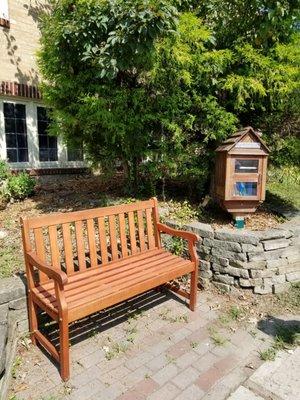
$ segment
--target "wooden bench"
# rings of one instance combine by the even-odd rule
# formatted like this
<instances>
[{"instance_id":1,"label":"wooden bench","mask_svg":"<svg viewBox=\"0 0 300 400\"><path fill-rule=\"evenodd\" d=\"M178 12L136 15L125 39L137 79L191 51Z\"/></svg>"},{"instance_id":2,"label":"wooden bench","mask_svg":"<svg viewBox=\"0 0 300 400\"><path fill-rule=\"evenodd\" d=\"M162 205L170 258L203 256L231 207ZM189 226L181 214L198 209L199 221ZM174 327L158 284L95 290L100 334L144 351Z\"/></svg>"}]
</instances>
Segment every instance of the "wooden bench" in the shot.
<instances>
[{"instance_id":1,"label":"wooden bench","mask_svg":"<svg viewBox=\"0 0 300 400\"><path fill-rule=\"evenodd\" d=\"M165 284L183 275L191 273L191 284L189 293L169 284L168 287L189 299L190 309L194 310L196 304L198 261L195 244L198 239L197 234L173 229L159 222L157 200L154 198L149 200L135 203L66 213L60 213L30 218L21 218L22 233L28 285L28 302L31 339L35 345L37 340L60 364L60 373L63 380L69 380L69 323L75 321L149 290ZM175 256L161 247L161 232L188 240L190 260ZM38 328L38 307L59 323L59 350L54 346Z\"/></svg>"}]
</instances>

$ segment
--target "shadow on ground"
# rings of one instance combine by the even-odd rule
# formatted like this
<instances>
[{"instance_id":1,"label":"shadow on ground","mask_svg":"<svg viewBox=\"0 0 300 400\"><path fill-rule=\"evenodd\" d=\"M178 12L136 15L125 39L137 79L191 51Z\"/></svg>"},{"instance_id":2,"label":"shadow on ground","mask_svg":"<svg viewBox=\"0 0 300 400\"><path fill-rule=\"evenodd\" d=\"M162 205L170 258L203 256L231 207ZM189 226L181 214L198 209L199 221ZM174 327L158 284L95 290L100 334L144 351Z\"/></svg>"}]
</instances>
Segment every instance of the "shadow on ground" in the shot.
<instances>
[{"instance_id":1,"label":"shadow on ground","mask_svg":"<svg viewBox=\"0 0 300 400\"><path fill-rule=\"evenodd\" d=\"M70 344L73 345L89 338L99 333L103 333L108 330L132 318L136 318L156 306L164 303L171 299L175 299L183 304L187 304L186 301L180 298L174 294L163 288L160 290L152 290L112 307L108 308L69 325ZM57 323L52 322L46 314L41 314L40 319L41 331L45 334L54 346L59 350L59 333ZM43 352L59 370L58 365L50 355L40 346L39 346Z\"/></svg>"},{"instance_id":2,"label":"shadow on ground","mask_svg":"<svg viewBox=\"0 0 300 400\"><path fill-rule=\"evenodd\" d=\"M257 325L257 328L275 339L283 340L287 344L294 344L299 341L300 337L300 319L286 319L283 317L281 318L272 316L268 316L268 317L259 321Z\"/></svg>"}]
</instances>

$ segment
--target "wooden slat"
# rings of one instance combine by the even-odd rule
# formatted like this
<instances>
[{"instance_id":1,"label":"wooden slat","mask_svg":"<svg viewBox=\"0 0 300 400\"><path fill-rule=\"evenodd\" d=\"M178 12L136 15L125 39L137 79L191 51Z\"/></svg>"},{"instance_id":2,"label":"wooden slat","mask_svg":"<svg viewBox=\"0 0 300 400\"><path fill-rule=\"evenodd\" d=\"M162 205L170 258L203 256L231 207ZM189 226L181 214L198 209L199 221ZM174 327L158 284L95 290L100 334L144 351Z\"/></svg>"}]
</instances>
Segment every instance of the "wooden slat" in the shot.
<instances>
[{"instance_id":1,"label":"wooden slat","mask_svg":"<svg viewBox=\"0 0 300 400\"><path fill-rule=\"evenodd\" d=\"M68 275L74 272L73 254L72 245L72 240L70 232L70 225L71 224L67 223L62 225L63 239L64 246L65 258L66 271Z\"/></svg>"},{"instance_id":2,"label":"wooden slat","mask_svg":"<svg viewBox=\"0 0 300 400\"><path fill-rule=\"evenodd\" d=\"M47 226L60 224L70 222L81 221L94 218L102 217L135 211L153 207L154 205L154 199L149 199L151 200L136 202L137 203L126 204L115 206L105 207L92 209L73 212L63 213L54 213L54 214L31 218L28 218L28 224L30 229Z\"/></svg>"},{"instance_id":3,"label":"wooden slat","mask_svg":"<svg viewBox=\"0 0 300 400\"><path fill-rule=\"evenodd\" d=\"M137 253L136 236L135 229L134 214L131 210L130 212L128 212L129 230L130 237L131 253L131 254L135 254Z\"/></svg>"},{"instance_id":4,"label":"wooden slat","mask_svg":"<svg viewBox=\"0 0 300 400\"><path fill-rule=\"evenodd\" d=\"M120 213L119 216L120 237L121 242L121 246L122 258L126 258L128 255L127 241L126 232L125 218L124 213Z\"/></svg>"},{"instance_id":5,"label":"wooden slat","mask_svg":"<svg viewBox=\"0 0 300 400\"><path fill-rule=\"evenodd\" d=\"M41 260L45 262L46 261L45 248L43 233L43 232L42 228L38 228L33 230L34 233L35 245L36 252L38 256ZM47 282L49 279L47 275L42 272L39 271L39 279L41 283Z\"/></svg>"},{"instance_id":6,"label":"wooden slat","mask_svg":"<svg viewBox=\"0 0 300 400\"><path fill-rule=\"evenodd\" d=\"M181 259L178 257L174 256L168 261L163 259L148 266L148 269L144 270L137 266L137 267L130 271L123 271L119 273L117 279L113 277L104 277L96 282L91 282L86 285L79 288L78 287L70 288L65 294L67 301L70 307L74 307L72 303L81 302L81 303L88 302L91 297L95 295L99 298L101 298L110 293L128 288L139 282L165 273L185 266L187 271L189 271L194 267L188 260ZM46 293L45 302L48 303L52 303L56 306L56 302L51 294L50 297L48 292L44 292Z\"/></svg>"},{"instance_id":7,"label":"wooden slat","mask_svg":"<svg viewBox=\"0 0 300 400\"><path fill-rule=\"evenodd\" d=\"M57 235L57 227L55 226L50 226L49 229L49 238L51 253L51 263L54 268L59 268L60 270L60 254L58 246Z\"/></svg>"},{"instance_id":8,"label":"wooden slat","mask_svg":"<svg viewBox=\"0 0 300 400\"><path fill-rule=\"evenodd\" d=\"M34 334L36 338L43 347L58 361L59 361L59 355L56 349L50 341L38 330L34 332Z\"/></svg>"},{"instance_id":9,"label":"wooden slat","mask_svg":"<svg viewBox=\"0 0 300 400\"><path fill-rule=\"evenodd\" d=\"M139 242L141 251L143 252L146 248L145 241L144 224L143 213L142 209L137 211L138 224Z\"/></svg>"},{"instance_id":10,"label":"wooden slat","mask_svg":"<svg viewBox=\"0 0 300 400\"><path fill-rule=\"evenodd\" d=\"M167 269L163 270L163 273L159 274L155 274L155 269L148 272L150 273L144 274L134 275L134 281L129 284L131 282L131 278L127 279L119 283L116 290L110 290L112 288L102 289L101 294L96 289L92 291L85 297L81 296L75 297L75 296L68 299L70 309L78 307L87 304L95 299L102 299L114 293L118 295L122 290L127 291L128 295L127 299L131 297L130 293L132 288L137 285L143 282L154 280L159 280L159 277L169 274L173 277L182 275L182 270L186 273L190 271L188 263L182 259L182 263L175 265L171 266ZM157 269L161 270L161 265ZM177 270L181 272L177 275ZM165 280L164 283L169 281ZM120 301L116 301L117 304Z\"/></svg>"},{"instance_id":11,"label":"wooden slat","mask_svg":"<svg viewBox=\"0 0 300 400\"><path fill-rule=\"evenodd\" d=\"M116 239L116 224L115 215L110 215L109 218L109 228L110 240L111 254L112 260L117 260L118 258L117 237Z\"/></svg>"},{"instance_id":12,"label":"wooden slat","mask_svg":"<svg viewBox=\"0 0 300 400\"><path fill-rule=\"evenodd\" d=\"M159 254L144 261L137 261L118 268L110 269L103 272L99 272L92 276L88 276L84 279L79 280L75 280L67 284L65 288L65 293L68 297L71 291L74 293L78 292L83 294L83 292L94 287L100 288L101 285L108 284L113 288L113 285L117 285L120 278L129 276L135 271L145 271L150 268L163 264L166 264L180 261L181 259L167 252L163 254ZM52 302L55 301L54 289L52 284L51 289L46 290L44 286L36 288L36 292L43 293L44 297L49 298Z\"/></svg>"},{"instance_id":13,"label":"wooden slat","mask_svg":"<svg viewBox=\"0 0 300 400\"><path fill-rule=\"evenodd\" d=\"M148 279L126 289L119 292L115 292L108 295L100 300L96 297L90 298L88 303L85 304L78 307L75 304L75 307L70 309L68 316L69 322L77 320L95 312L108 307L123 301L127 299L154 288L166 282L176 278L186 273L187 270L186 265L175 270L167 271L161 275L153 276Z\"/></svg>"},{"instance_id":14,"label":"wooden slat","mask_svg":"<svg viewBox=\"0 0 300 400\"><path fill-rule=\"evenodd\" d=\"M148 244L148 248L151 249L155 248L155 242L153 230L152 214L152 210L150 209L146 209L146 216L147 228Z\"/></svg>"},{"instance_id":15,"label":"wooden slat","mask_svg":"<svg viewBox=\"0 0 300 400\"><path fill-rule=\"evenodd\" d=\"M69 278L68 283L76 282L94 277L96 278L100 271L112 271L121 267L123 267L129 264L133 265L137 262L142 261L146 262L147 260L151 261L152 258L166 253L170 255L172 254L162 249L155 249L144 253L132 256L130 256L126 259L122 259L106 264L103 269L96 268L82 272L74 274ZM44 284L43 284L42 288L46 290L51 290L53 287L53 282L49 282Z\"/></svg>"},{"instance_id":16,"label":"wooden slat","mask_svg":"<svg viewBox=\"0 0 300 400\"><path fill-rule=\"evenodd\" d=\"M75 224L76 243L77 249L78 262L79 266L79 270L82 271L86 269L85 252L84 244L83 231L83 225L82 221L76 221Z\"/></svg>"},{"instance_id":17,"label":"wooden slat","mask_svg":"<svg viewBox=\"0 0 300 400\"><path fill-rule=\"evenodd\" d=\"M161 248L161 240L160 233L158 230L157 225L159 222L158 203L157 199L155 198L151 199L154 201L153 214L153 221L154 227L155 241L156 247Z\"/></svg>"},{"instance_id":18,"label":"wooden slat","mask_svg":"<svg viewBox=\"0 0 300 400\"><path fill-rule=\"evenodd\" d=\"M100 245L101 259L102 265L107 264L108 260L107 245L106 231L105 226L105 222L103 217L99 217L98 220L99 239Z\"/></svg>"},{"instance_id":19,"label":"wooden slat","mask_svg":"<svg viewBox=\"0 0 300 400\"><path fill-rule=\"evenodd\" d=\"M94 267L97 265L97 251L95 239L95 234L94 221L93 219L89 219L88 221L87 219L87 228L88 236L89 252L90 256L91 266Z\"/></svg>"}]
</instances>

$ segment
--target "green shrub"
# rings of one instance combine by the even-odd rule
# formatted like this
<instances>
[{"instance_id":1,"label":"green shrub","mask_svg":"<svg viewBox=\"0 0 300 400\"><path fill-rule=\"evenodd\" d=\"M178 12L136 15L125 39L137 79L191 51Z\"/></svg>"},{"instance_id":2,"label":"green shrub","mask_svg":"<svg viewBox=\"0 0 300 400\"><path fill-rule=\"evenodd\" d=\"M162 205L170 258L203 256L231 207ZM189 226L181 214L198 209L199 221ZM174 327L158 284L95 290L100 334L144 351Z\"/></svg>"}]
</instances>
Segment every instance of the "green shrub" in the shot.
<instances>
[{"instance_id":1,"label":"green shrub","mask_svg":"<svg viewBox=\"0 0 300 400\"><path fill-rule=\"evenodd\" d=\"M274 137L270 144L270 148L271 152L270 154L270 158L273 164L277 166L285 166L300 165L300 139L295 136L291 136L283 138L281 138L277 135L274 135Z\"/></svg>"},{"instance_id":2,"label":"green shrub","mask_svg":"<svg viewBox=\"0 0 300 400\"><path fill-rule=\"evenodd\" d=\"M35 180L29 175L25 172L22 172L17 175L11 175L7 180L4 186L3 192L6 198L12 198L21 200L33 194L35 185Z\"/></svg>"},{"instance_id":3,"label":"green shrub","mask_svg":"<svg viewBox=\"0 0 300 400\"><path fill-rule=\"evenodd\" d=\"M1 160L0 161L0 184L4 182L9 176L10 174L9 168L6 162Z\"/></svg>"}]
</instances>

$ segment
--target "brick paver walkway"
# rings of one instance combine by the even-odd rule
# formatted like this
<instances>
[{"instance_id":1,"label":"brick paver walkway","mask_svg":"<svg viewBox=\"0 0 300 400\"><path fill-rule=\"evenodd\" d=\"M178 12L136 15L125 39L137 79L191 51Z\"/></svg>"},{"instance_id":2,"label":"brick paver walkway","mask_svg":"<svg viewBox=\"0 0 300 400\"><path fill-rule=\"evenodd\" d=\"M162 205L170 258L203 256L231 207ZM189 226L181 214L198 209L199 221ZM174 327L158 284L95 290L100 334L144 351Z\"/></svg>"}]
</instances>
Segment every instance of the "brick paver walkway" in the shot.
<instances>
[{"instance_id":1,"label":"brick paver walkway","mask_svg":"<svg viewBox=\"0 0 300 400\"><path fill-rule=\"evenodd\" d=\"M26 348L20 344L22 362L15 372L16 378L12 381L11 394L13 399L63 400L140 400L144 399L155 400L191 400L206 399L221 400L226 398L241 384L248 378L261 363L258 352L270 346L271 337L251 326L234 330L225 327L216 331L216 322L219 316L215 306L221 299L208 293L199 293L198 307L196 312L189 311L184 302L169 294L152 291L147 294L102 313L93 316L73 326L71 335L72 339L71 353L72 365L71 378L68 383L62 383L57 368L49 358L33 345ZM225 344L220 345L224 339L228 339ZM52 335L55 341L55 331Z\"/></svg>"}]
</instances>

